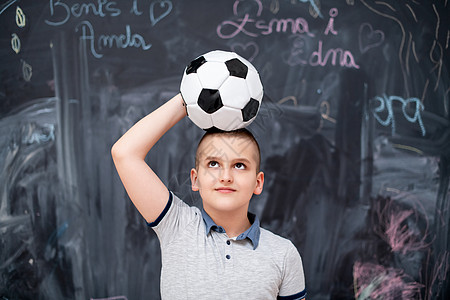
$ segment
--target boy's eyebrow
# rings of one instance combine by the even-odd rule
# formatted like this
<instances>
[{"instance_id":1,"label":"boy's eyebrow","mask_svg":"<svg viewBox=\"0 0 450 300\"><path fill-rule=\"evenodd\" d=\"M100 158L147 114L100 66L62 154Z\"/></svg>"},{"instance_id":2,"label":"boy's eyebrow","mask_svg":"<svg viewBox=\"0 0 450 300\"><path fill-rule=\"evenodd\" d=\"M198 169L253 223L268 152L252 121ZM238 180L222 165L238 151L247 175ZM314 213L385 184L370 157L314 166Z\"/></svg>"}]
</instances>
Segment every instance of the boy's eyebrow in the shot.
<instances>
[{"instance_id":1,"label":"boy's eyebrow","mask_svg":"<svg viewBox=\"0 0 450 300\"><path fill-rule=\"evenodd\" d=\"M207 156L203 159L208 161L215 160L221 160L221 158L216 156Z\"/></svg>"},{"instance_id":2,"label":"boy's eyebrow","mask_svg":"<svg viewBox=\"0 0 450 300\"><path fill-rule=\"evenodd\" d=\"M208 156L204 158L204 159L208 161L219 161L223 160L223 157L212 156ZM251 163L251 160L248 159L243 157L240 157L232 159L232 161L236 161L248 163L248 164Z\"/></svg>"},{"instance_id":3,"label":"boy's eyebrow","mask_svg":"<svg viewBox=\"0 0 450 300\"><path fill-rule=\"evenodd\" d=\"M241 157L243 158L237 158L232 161L236 161L243 162L250 164L251 162L249 159L245 158Z\"/></svg>"}]
</instances>

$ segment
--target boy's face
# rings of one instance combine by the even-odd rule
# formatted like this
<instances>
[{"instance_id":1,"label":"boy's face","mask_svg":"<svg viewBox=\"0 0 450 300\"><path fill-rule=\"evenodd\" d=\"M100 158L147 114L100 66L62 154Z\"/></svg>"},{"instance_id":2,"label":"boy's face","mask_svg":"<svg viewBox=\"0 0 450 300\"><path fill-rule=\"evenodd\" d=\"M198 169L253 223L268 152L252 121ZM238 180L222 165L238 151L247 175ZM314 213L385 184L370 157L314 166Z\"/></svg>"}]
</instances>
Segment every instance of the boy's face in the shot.
<instances>
[{"instance_id":1,"label":"boy's face","mask_svg":"<svg viewBox=\"0 0 450 300\"><path fill-rule=\"evenodd\" d=\"M217 213L224 212L234 212L242 209L247 211L250 199L253 194L261 194L264 181L264 174L257 171L258 152L257 147L253 141L246 137L215 134L205 138L199 146L198 153L198 167L191 170L192 191L199 191L203 201L203 206L206 211L210 213L214 211Z\"/></svg>"}]
</instances>

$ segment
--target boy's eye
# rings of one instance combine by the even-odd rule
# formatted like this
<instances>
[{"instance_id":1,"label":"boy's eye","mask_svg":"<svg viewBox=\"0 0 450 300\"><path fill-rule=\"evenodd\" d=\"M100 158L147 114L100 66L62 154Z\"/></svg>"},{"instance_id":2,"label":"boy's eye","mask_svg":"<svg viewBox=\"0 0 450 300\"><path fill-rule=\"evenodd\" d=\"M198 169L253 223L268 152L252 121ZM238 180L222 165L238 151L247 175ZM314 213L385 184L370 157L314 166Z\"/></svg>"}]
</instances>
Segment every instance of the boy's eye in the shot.
<instances>
[{"instance_id":1,"label":"boy's eye","mask_svg":"<svg viewBox=\"0 0 450 300\"><path fill-rule=\"evenodd\" d=\"M236 163L235 166L237 169L242 169L240 170L245 169L245 165L242 163Z\"/></svg>"},{"instance_id":2,"label":"boy's eye","mask_svg":"<svg viewBox=\"0 0 450 300\"><path fill-rule=\"evenodd\" d=\"M220 166L219 165L217 161L211 161L208 163L208 167L212 167L212 168Z\"/></svg>"}]
</instances>

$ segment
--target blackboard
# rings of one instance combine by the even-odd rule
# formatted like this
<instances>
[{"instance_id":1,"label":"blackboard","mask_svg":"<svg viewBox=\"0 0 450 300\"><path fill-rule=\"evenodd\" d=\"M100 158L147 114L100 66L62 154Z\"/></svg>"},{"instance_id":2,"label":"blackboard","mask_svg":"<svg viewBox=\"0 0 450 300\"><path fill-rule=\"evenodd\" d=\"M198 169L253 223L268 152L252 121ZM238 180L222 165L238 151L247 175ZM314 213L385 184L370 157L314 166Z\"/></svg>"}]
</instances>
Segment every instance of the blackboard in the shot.
<instances>
[{"instance_id":1,"label":"blackboard","mask_svg":"<svg viewBox=\"0 0 450 300\"><path fill-rule=\"evenodd\" d=\"M450 237L450 118L450 81L449 77L450 5L446 0L371 1L367 0L223 0L219 1L133 0L28 1L8 0L0 4L0 231L0 299L159 299L160 250L157 239L128 199L113 166L110 154L111 145L135 122L177 93L185 64L199 55L215 49L234 51L251 61L260 72L265 91L262 107L256 120L249 128L260 142L266 181L263 194L251 200L250 210L259 215L263 226L292 240L302 254L309 299L449 299ZM198 195L190 191L189 170L193 166L194 149L203 132L186 118L172 129L153 149L149 162L169 188L191 205L200 205Z\"/></svg>"}]
</instances>

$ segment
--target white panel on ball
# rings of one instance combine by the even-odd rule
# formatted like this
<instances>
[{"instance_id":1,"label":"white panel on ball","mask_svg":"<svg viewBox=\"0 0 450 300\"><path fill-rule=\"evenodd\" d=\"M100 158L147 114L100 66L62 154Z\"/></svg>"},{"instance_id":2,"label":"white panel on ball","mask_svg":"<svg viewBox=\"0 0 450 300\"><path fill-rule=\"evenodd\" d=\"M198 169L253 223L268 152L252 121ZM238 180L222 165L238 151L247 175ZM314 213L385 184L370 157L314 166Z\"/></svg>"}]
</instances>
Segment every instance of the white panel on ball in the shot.
<instances>
[{"instance_id":1,"label":"white panel on ball","mask_svg":"<svg viewBox=\"0 0 450 300\"><path fill-rule=\"evenodd\" d=\"M237 57L234 52L229 52L218 50L214 50L203 55L203 56L207 61L218 62L224 62L226 61Z\"/></svg>"},{"instance_id":2,"label":"white panel on ball","mask_svg":"<svg viewBox=\"0 0 450 300\"><path fill-rule=\"evenodd\" d=\"M261 102L263 95L263 87L259 78L259 76L257 72L249 69L248 72L246 80L247 85L250 95L252 98Z\"/></svg>"},{"instance_id":3,"label":"white panel on ball","mask_svg":"<svg viewBox=\"0 0 450 300\"><path fill-rule=\"evenodd\" d=\"M185 102L188 106L191 105L195 105L202 89L202 86L200 82L196 73L192 73L185 76L183 76L180 88L180 91Z\"/></svg>"},{"instance_id":4,"label":"white panel on ball","mask_svg":"<svg viewBox=\"0 0 450 300\"><path fill-rule=\"evenodd\" d=\"M238 129L243 127L244 125L242 117L242 114L240 110L229 107L222 107L221 109L211 115L213 123L215 127L222 130L227 131Z\"/></svg>"},{"instance_id":5,"label":"white panel on ball","mask_svg":"<svg viewBox=\"0 0 450 300\"><path fill-rule=\"evenodd\" d=\"M189 116L189 117L194 123L194 124L203 129L211 128L213 125L213 123L210 115L206 113L196 104L194 105L188 105L187 108L187 112Z\"/></svg>"},{"instance_id":6,"label":"white panel on ball","mask_svg":"<svg viewBox=\"0 0 450 300\"><path fill-rule=\"evenodd\" d=\"M248 103L250 96L246 82L246 80L241 78L235 77L229 77L219 89L223 104L230 107L234 108L241 109Z\"/></svg>"},{"instance_id":7,"label":"white panel on ball","mask_svg":"<svg viewBox=\"0 0 450 300\"><path fill-rule=\"evenodd\" d=\"M222 84L229 76L229 72L224 63L220 62L209 62L204 64L197 70L197 74L203 88L212 89L218 89Z\"/></svg>"}]
</instances>

